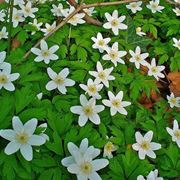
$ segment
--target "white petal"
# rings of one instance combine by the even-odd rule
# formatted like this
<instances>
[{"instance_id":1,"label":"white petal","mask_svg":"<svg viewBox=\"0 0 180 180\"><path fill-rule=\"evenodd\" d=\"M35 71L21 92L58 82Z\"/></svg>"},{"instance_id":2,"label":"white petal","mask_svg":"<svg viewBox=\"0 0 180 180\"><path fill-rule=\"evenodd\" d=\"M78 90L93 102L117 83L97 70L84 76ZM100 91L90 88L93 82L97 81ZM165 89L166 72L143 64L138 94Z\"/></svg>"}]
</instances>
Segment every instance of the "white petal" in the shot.
<instances>
[{"instance_id":1,"label":"white petal","mask_svg":"<svg viewBox=\"0 0 180 180\"><path fill-rule=\"evenodd\" d=\"M47 44L45 41L46 40L41 40L40 44L40 48L43 50L47 50L48 49L48 45Z\"/></svg>"},{"instance_id":2,"label":"white petal","mask_svg":"<svg viewBox=\"0 0 180 180\"><path fill-rule=\"evenodd\" d=\"M150 146L152 150L157 150L161 148L161 144L153 142L152 143L151 141Z\"/></svg>"},{"instance_id":3,"label":"white petal","mask_svg":"<svg viewBox=\"0 0 180 180\"><path fill-rule=\"evenodd\" d=\"M79 126L81 126L81 127L85 125L87 123L88 119L88 117L83 115L80 115L78 121Z\"/></svg>"},{"instance_id":4,"label":"white petal","mask_svg":"<svg viewBox=\"0 0 180 180\"><path fill-rule=\"evenodd\" d=\"M96 172L97 171L105 167L109 164L109 161L105 159L96 159L98 160L93 160L92 162L93 168Z\"/></svg>"},{"instance_id":5,"label":"white petal","mask_svg":"<svg viewBox=\"0 0 180 180\"><path fill-rule=\"evenodd\" d=\"M140 149L138 153L140 159L143 159L141 160L145 159L146 152L145 151Z\"/></svg>"},{"instance_id":6,"label":"white petal","mask_svg":"<svg viewBox=\"0 0 180 180\"><path fill-rule=\"evenodd\" d=\"M47 68L47 72L50 78L53 79L57 76L57 73L50 68Z\"/></svg>"},{"instance_id":7,"label":"white petal","mask_svg":"<svg viewBox=\"0 0 180 180\"><path fill-rule=\"evenodd\" d=\"M82 106L72 106L70 109L72 113L79 114L79 116L82 112Z\"/></svg>"},{"instance_id":8,"label":"white petal","mask_svg":"<svg viewBox=\"0 0 180 180\"><path fill-rule=\"evenodd\" d=\"M67 157L61 160L62 165L66 167L70 166L71 164L75 163L74 160L75 159L71 156L70 156L68 157Z\"/></svg>"},{"instance_id":9,"label":"white petal","mask_svg":"<svg viewBox=\"0 0 180 180\"><path fill-rule=\"evenodd\" d=\"M140 144L141 144L144 139L140 132L136 132L135 134L136 142Z\"/></svg>"},{"instance_id":10,"label":"white petal","mask_svg":"<svg viewBox=\"0 0 180 180\"><path fill-rule=\"evenodd\" d=\"M38 122L36 118L33 118L31 119L24 124L24 126L25 132L29 134L30 135L32 135L34 133L37 126L37 124Z\"/></svg>"},{"instance_id":11,"label":"white petal","mask_svg":"<svg viewBox=\"0 0 180 180\"><path fill-rule=\"evenodd\" d=\"M26 144L24 146L23 144L20 148L20 151L22 155L27 161L31 161L33 157L33 153L32 148L30 145Z\"/></svg>"},{"instance_id":12,"label":"white petal","mask_svg":"<svg viewBox=\"0 0 180 180\"><path fill-rule=\"evenodd\" d=\"M90 174L89 179L92 180L102 180L100 176L99 177L98 173L94 172Z\"/></svg>"},{"instance_id":13,"label":"white petal","mask_svg":"<svg viewBox=\"0 0 180 180\"><path fill-rule=\"evenodd\" d=\"M59 75L64 79L69 75L69 69L68 68L64 68L64 69L60 71Z\"/></svg>"},{"instance_id":14,"label":"white petal","mask_svg":"<svg viewBox=\"0 0 180 180\"><path fill-rule=\"evenodd\" d=\"M152 140L153 136L153 131L149 131L144 135L144 139L150 142Z\"/></svg>"},{"instance_id":15,"label":"white petal","mask_svg":"<svg viewBox=\"0 0 180 180\"><path fill-rule=\"evenodd\" d=\"M8 144L6 147L4 152L8 155L10 155L18 151L21 145L21 144L18 143L14 141L13 141L9 143Z\"/></svg>"},{"instance_id":16,"label":"white petal","mask_svg":"<svg viewBox=\"0 0 180 180\"><path fill-rule=\"evenodd\" d=\"M49 81L46 85L46 89L49 91L53 90L57 88L57 83L56 85L54 81Z\"/></svg>"},{"instance_id":17,"label":"white petal","mask_svg":"<svg viewBox=\"0 0 180 180\"><path fill-rule=\"evenodd\" d=\"M13 141L15 139L15 135L16 135L15 131L10 129L5 129L7 130L0 130L0 136L4 138L5 139L10 140L8 141Z\"/></svg>"},{"instance_id":18,"label":"white petal","mask_svg":"<svg viewBox=\"0 0 180 180\"><path fill-rule=\"evenodd\" d=\"M36 135L32 135L29 140L28 143L29 144L33 146L39 146L45 143L46 141L42 136Z\"/></svg>"},{"instance_id":19,"label":"white petal","mask_svg":"<svg viewBox=\"0 0 180 180\"><path fill-rule=\"evenodd\" d=\"M86 106L88 102L88 101L85 95L81 94L80 97L80 102L82 106Z\"/></svg>"},{"instance_id":20,"label":"white petal","mask_svg":"<svg viewBox=\"0 0 180 180\"><path fill-rule=\"evenodd\" d=\"M156 155L152 150L148 150L147 152L147 156L148 156L154 159L155 157L156 159Z\"/></svg>"},{"instance_id":21,"label":"white petal","mask_svg":"<svg viewBox=\"0 0 180 180\"><path fill-rule=\"evenodd\" d=\"M12 124L13 128L16 132L21 132L24 128L24 127L19 117L18 116L14 116L12 120Z\"/></svg>"},{"instance_id":22,"label":"white petal","mask_svg":"<svg viewBox=\"0 0 180 180\"><path fill-rule=\"evenodd\" d=\"M10 83L6 83L4 86L5 89L9 91L14 91L15 89L15 85L14 87L13 83L9 82Z\"/></svg>"},{"instance_id":23,"label":"white petal","mask_svg":"<svg viewBox=\"0 0 180 180\"><path fill-rule=\"evenodd\" d=\"M100 118L98 114L95 114L89 117L90 121L97 125L100 124Z\"/></svg>"}]
</instances>

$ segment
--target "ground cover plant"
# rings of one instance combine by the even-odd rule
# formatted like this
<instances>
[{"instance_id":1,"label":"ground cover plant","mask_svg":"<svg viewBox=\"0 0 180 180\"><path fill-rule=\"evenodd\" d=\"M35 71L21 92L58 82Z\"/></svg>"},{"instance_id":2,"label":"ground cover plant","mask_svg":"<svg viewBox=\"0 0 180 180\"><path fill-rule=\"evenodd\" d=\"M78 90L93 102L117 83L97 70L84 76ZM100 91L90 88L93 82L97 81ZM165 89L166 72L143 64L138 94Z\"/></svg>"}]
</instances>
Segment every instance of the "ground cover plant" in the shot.
<instances>
[{"instance_id":1,"label":"ground cover plant","mask_svg":"<svg viewBox=\"0 0 180 180\"><path fill-rule=\"evenodd\" d=\"M87 0L83 1L69 0L0 0L0 149L0 179L5 180L67 180L72 179L89 180L178 180L180 176L180 131L179 127L180 117L180 34L180 0L174 0L125 0L119 1Z\"/></svg>"}]
</instances>

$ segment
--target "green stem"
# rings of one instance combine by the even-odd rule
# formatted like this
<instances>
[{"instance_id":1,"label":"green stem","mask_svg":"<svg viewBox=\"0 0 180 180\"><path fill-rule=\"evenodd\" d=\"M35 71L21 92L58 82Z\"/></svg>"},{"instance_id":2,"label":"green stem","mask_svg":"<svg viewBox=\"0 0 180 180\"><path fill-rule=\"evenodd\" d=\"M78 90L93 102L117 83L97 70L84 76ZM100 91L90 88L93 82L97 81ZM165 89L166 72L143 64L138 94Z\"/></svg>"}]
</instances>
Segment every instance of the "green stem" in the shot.
<instances>
[{"instance_id":1,"label":"green stem","mask_svg":"<svg viewBox=\"0 0 180 180\"><path fill-rule=\"evenodd\" d=\"M8 0L11 2L9 4L10 8L9 6L10 11L9 24L8 39L8 47L7 54L9 54L11 49L11 42L12 28L12 18L13 14L14 0Z\"/></svg>"}]
</instances>

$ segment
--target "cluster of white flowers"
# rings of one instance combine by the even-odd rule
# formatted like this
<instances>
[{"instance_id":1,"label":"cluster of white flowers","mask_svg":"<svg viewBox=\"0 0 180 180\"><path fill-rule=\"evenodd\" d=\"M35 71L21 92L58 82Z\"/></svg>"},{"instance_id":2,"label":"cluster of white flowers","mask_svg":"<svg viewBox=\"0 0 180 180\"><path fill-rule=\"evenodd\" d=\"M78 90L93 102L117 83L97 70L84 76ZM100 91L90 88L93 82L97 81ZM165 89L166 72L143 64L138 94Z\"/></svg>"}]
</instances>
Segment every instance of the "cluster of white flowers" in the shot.
<instances>
[{"instance_id":1,"label":"cluster of white flowers","mask_svg":"<svg viewBox=\"0 0 180 180\"><path fill-rule=\"evenodd\" d=\"M126 116L128 113L125 107L130 106L131 102L123 100L124 92L120 90L115 94L108 90L111 81L115 80L113 73L114 67L105 67L106 65L99 61L96 63L96 70L88 72L94 79L89 78L86 84L78 84L81 88L89 96L89 100L83 93L79 97L81 105L71 107L70 111L75 114L79 115L78 122L79 126L84 126L89 120L96 125L101 124L100 114L105 108L105 106L110 108L110 114L113 116L118 113ZM50 138L44 133L47 127L46 123L38 126L38 128L43 128L40 134L34 134L38 123L37 119L34 118L28 121L23 125L19 117L14 116L12 120L13 129L0 130L0 136L10 141L6 147L4 152L8 155L13 154L19 150L24 158L28 161L33 160L33 153L32 146L39 146L44 144ZM109 162L107 159L94 159L100 154L100 150L92 146L88 146L88 139L82 139L79 149L75 144L68 142L68 149L71 155L63 159L62 163L68 170L71 174L76 174L78 179L89 180L102 179L97 173L97 171L107 166ZM56 21L51 24L46 23L44 28L42 28L43 24L34 17L39 8L33 7L34 3L44 3L48 0L33 0L29 1L19 0L15 0L12 18L14 28L16 27L27 18L32 18L34 22L28 22L37 29L31 32L32 36L38 31L43 32L45 37L57 27ZM119 64L125 64L123 57L127 56L127 51L121 50L120 52L118 42L113 42L112 46L108 46L111 40L110 36L105 39L99 31L96 37L92 37L93 44L92 47L98 50L102 54L102 60L111 62L116 68ZM162 72L166 66L157 66L155 58L149 64L146 58L150 55L147 53L142 53L141 47L137 46L134 51L129 49L130 58L129 62L134 63L136 68L140 69L140 65L148 67L148 76L153 76L158 80L165 77ZM131 147L138 152L139 159L145 159L145 157L156 158L155 150L161 149L161 144L152 142L153 136L153 131L148 131L144 136L139 132L135 133L136 142ZM47 73L51 80L46 84L45 88L49 91L57 89L61 94L67 94L67 87L75 86L75 81L68 78L70 73L68 68L64 68L57 74L51 67L47 67ZM9 91L14 91L15 88L12 82L18 79L21 74L17 73L11 74L11 64L3 61L6 59L6 51L0 52L0 90L3 88ZM34 60L36 62L43 62L48 65L51 61L56 61L59 57L55 54L59 48L58 44L48 47L47 41L41 40L40 44L40 48L32 48L31 52L37 56ZM129 27L123 23L127 16L118 16L118 11L114 10L112 14L104 13L107 21L103 26L106 29L111 29L114 35L119 35L119 30L125 30ZM58 5L52 4L51 13L56 17L66 18L76 9L70 5L66 10L60 2ZM90 16L95 12L94 8L84 9L84 13L77 13L67 22L75 26L85 23L85 13ZM167 132L172 136L172 140L180 147L180 130L177 120L174 120L172 129L166 128ZM104 146L104 150L103 157L112 158L113 156L112 152L117 151L117 146L109 140ZM146 7L154 13L163 11L164 7L159 5L159 0L152 0ZM180 107L180 97L175 97L172 92L167 98L169 104L171 108L176 107ZM126 7L134 13L142 10L142 1L129 3ZM149 173L146 178L148 180L157 179L161 180L164 178L158 177L158 170L154 170ZM101 94L102 88L107 89L108 99L102 99L102 105L95 102L102 98ZM0 31L0 39L8 39L8 33L5 26ZM147 34L142 31L141 27L136 27L136 34L143 37ZM0 21L4 23L6 14L2 9L0 12ZM180 40L173 38L174 46L180 50ZM180 17L180 12L179 8L172 9ZM143 176L139 175L136 180L146 180ZM43 94L40 93L36 96L41 99Z\"/></svg>"}]
</instances>

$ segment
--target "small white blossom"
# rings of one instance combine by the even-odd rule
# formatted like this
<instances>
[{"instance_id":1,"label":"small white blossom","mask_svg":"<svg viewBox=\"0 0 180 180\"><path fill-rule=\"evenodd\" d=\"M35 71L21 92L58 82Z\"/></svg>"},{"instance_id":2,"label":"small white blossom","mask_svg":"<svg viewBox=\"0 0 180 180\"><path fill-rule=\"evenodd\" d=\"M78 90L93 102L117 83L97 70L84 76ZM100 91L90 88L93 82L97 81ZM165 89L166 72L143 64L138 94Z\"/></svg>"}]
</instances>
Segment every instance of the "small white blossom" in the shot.
<instances>
[{"instance_id":1,"label":"small white blossom","mask_svg":"<svg viewBox=\"0 0 180 180\"><path fill-rule=\"evenodd\" d=\"M95 81L97 83L101 83L101 82L107 87L109 87L109 81L114 80L115 80L115 77L111 75L110 75L114 68L113 67L105 69L104 70L100 62L98 61L96 66L97 70L98 71L89 71L89 74L95 77L96 78Z\"/></svg>"},{"instance_id":2,"label":"small white blossom","mask_svg":"<svg viewBox=\"0 0 180 180\"><path fill-rule=\"evenodd\" d=\"M133 2L128 5L126 5L126 8L131 10L133 12L131 13L136 13L137 11L141 11L142 9L140 6L142 5L142 1L137 1L139 2Z\"/></svg>"},{"instance_id":3,"label":"small white blossom","mask_svg":"<svg viewBox=\"0 0 180 180\"><path fill-rule=\"evenodd\" d=\"M100 84L95 82L91 79L88 79L87 84L87 85L82 84L78 85L87 93L88 93L89 96L91 96L96 99L101 99L101 95L99 94L99 90L100 92L103 87L103 84Z\"/></svg>"},{"instance_id":4,"label":"small white blossom","mask_svg":"<svg viewBox=\"0 0 180 180\"><path fill-rule=\"evenodd\" d=\"M27 17L35 18L35 17L34 13L38 11L38 8L32 8L32 4L29 0L29 3L28 1L26 5L19 4L20 8L21 8L20 12L24 15L25 19Z\"/></svg>"},{"instance_id":5,"label":"small white blossom","mask_svg":"<svg viewBox=\"0 0 180 180\"><path fill-rule=\"evenodd\" d=\"M45 25L46 28L41 29L42 32L44 32L44 36L46 36L53 31L56 27L56 22L55 22L51 25L47 23Z\"/></svg>"},{"instance_id":6,"label":"small white blossom","mask_svg":"<svg viewBox=\"0 0 180 180\"><path fill-rule=\"evenodd\" d=\"M14 0L14 5L18 5L25 4L24 0ZM4 0L8 3L9 3L9 0Z\"/></svg>"},{"instance_id":7,"label":"small white blossom","mask_svg":"<svg viewBox=\"0 0 180 180\"><path fill-rule=\"evenodd\" d=\"M71 112L76 114L80 115L78 121L79 126L83 126L87 123L88 119L93 123L97 125L100 124L100 118L98 114L100 112L104 110L104 106L102 105L96 105L96 100L93 98L92 98L89 100L87 100L86 96L82 94L81 96L80 94L80 102L81 106L74 106L70 108Z\"/></svg>"},{"instance_id":8,"label":"small white blossom","mask_svg":"<svg viewBox=\"0 0 180 180\"><path fill-rule=\"evenodd\" d=\"M110 141L109 141L105 144L104 148L103 157L107 157L109 159L113 158L113 156L112 152L116 151L117 150L117 146L115 145Z\"/></svg>"},{"instance_id":9,"label":"small white blossom","mask_svg":"<svg viewBox=\"0 0 180 180\"><path fill-rule=\"evenodd\" d=\"M111 116L114 116L117 112L121 114L126 115L128 114L125 108L123 107L126 107L132 104L131 103L131 102L126 101L122 101L123 97L123 91L119 91L119 92L116 96L110 91L108 91L108 94L109 100L106 99L102 101L105 106L110 107Z\"/></svg>"},{"instance_id":10,"label":"small white blossom","mask_svg":"<svg viewBox=\"0 0 180 180\"><path fill-rule=\"evenodd\" d=\"M0 40L3 39L7 39L8 37L8 32L6 31L6 27L4 26L0 32Z\"/></svg>"},{"instance_id":11,"label":"small white blossom","mask_svg":"<svg viewBox=\"0 0 180 180\"><path fill-rule=\"evenodd\" d=\"M180 16L180 9L176 7L176 8L172 10L175 12L176 16Z\"/></svg>"},{"instance_id":12,"label":"small white blossom","mask_svg":"<svg viewBox=\"0 0 180 180\"><path fill-rule=\"evenodd\" d=\"M6 57L6 53L7 52L4 51L0 52L0 70L7 69L11 70L9 69L11 69L11 64L9 63L4 62L4 61Z\"/></svg>"},{"instance_id":13,"label":"small white blossom","mask_svg":"<svg viewBox=\"0 0 180 180\"><path fill-rule=\"evenodd\" d=\"M20 151L22 155L27 161L31 161L33 158L33 153L32 146L39 146L45 143L46 141L47 140L43 137L39 135L35 135L34 133L36 129L38 121L34 118L28 121L23 125L19 117L15 116L14 116L12 120L13 130L12 129L2 130L0 132L0 136L10 141L10 143L6 146L5 150L5 154L10 155L20 150Z\"/></svg>"},{"instance_id":14,"label":"small white blossom","mask_svg":"<svg viewBox=\"0 0 180 180\"><path fill-rule=\"evenodd\" d=\"M16 28L20 22L23 22L25 20L23 16L23 13L20 12L20 10L18 10L15 8L13 8L13 13L12 17L13 27Z\"/></svg>"},{"instance_id":15,"label":"small white blossom","mask_svg":"<svg viewBox=\"0 0 180 180\"><path fill-rule=\"evenodd\" d=\"M172 45L180 50L180 39L178 40L175 38L173 38L174 44Z\"/></svg>"},{"instance_id":16,"label":"small white blossom","mask_svg":"<svg viewBox=\"0 0 180 180\"><path fill-rule=\"evenodd\" d=\"M39 24L36 18L35 20L34 18L33 22L29 22L29 24L35 27L37 31L42 30L41 29L41 26L44 24L40 22ZM33 35L37 32L36 31L32 31L31 35Z\"/></svg>"},{"instance_id":17,"label":"small white blossom","mask_svg":"<svg viewBox=\"0 0 180 180\"><path fill-rule=\"evenodd\" d=\"M118 42L116 42L112 45L111 49L110 47L106 49L107 54L102 57L103 60L108 60L112 62L116 67L117 65L117 63L125 64L124 60L120 58L123 57L128 53L125 51L119 51L118 48Z\"/></svg>"},{"instance_id":18,"label":"small white blossom","mask_svg":"<svg viewBox=\"0 0 180 180\"><path fill-rule=\"evenodd\" d=\"M0 21L3 22L5 21L6 13L5 15L4 10L0 10Z\"/></svg>"},{"instance_id":19,"label":"small white blossom","mask_svg":"<svg viewBox=\"0 0 180 180\"><path fill-rule=\"evenodd\" d=\"M151 1L150 1L148 5L146 7L152 11L152 13L161 12L163 12L161 11L165 8L163 6L159 6L159 2L160 4L159 0L153 0Z\"/></svg>"},{"instance_id":20,"label":"small white blossom","mask_svg":"<svg viewBox=\"0 0 180 180\"><path fill-rule=\"evenodd\" d=\"M163 71L165 68L165 66L156 66L156 62L155 58L153 58L150 65L148 62L147 66L149 70L148 71L148 75L150 76L154 76L158 81L159 79L160 78L164 78L165 77L163 73L160 72Z\"/></svg>"},{"instance_id":21,"label":"small white blossom","mask_svg":"<svg viewBox=\"0 0 180 180\"><path fill-rule=\"evenodd\" d=\"M52 12L54 16L61 17L68 13L68 9L63 9L63 5L60 3L59 2L58 6L57 6L53 4L52 7L51 12Z\"/></svg>"},{"instance_id":22,"label":"small white blossom","mask_svg":"<svg viewBox=\"0 0 180 180\"><path fill-rule=\"evenodd\" d=\"M180 131L179 127L178 122L177 120L174 120L173 125L173 129L170 129L168 126L166 129L168 133L172 136L172 141L177 143L177 144L180 149Z\"/></svg>"},{"instance_id":23,"label":"small white blossom","mask_svg":"<svg viewBox=\"0 0 180 180\"><path fill-rule=\"evenodd\" d=\"M39 93L35 96L39 99L37 100L41 100L43 96L43 95L42 91L41 93Z\"/></svg>"},{"instance_id":24,"label":"small white blossom","mask_svg":"<svg viewBox=\"0 0 180 180\"><path fill-rule=\"evenodd\" d=\"M93 13L97 12L93 10L96 8L92 7L91 8L83 9L85 13L89 16L92 16L93 14Z\"/></svg>"},{"instance_id":25,"label":"small white blossom","mask_svg":"<svg viewBox=\"0 0 180 180\"><path fill-rule=\"evenodd\" d=\"M76 82L66 77L69 75L69 69L67 68L65 68L58 73L58 74L51 69L52 68L47 68L47 71L49 76L52 80L47 83L46 88L49 91L53 90L57 88L62 94L66 94L67 90L66 87L74 86L75 83Z\"/></svg>"},{"instance_id":26,"label":"small white blossom","mask_svg":"<svg viewBox=\"0 0 180 180\"><path fill-rule=\"evenodd\" d=\"M97 38L93 37L91 38L94 43L92 47L95 49L98 49L100 52L101 53L105 52L103 51L105 50L109 47L106 45L110 42L111 38L103 38L102 34L100 32L97 34Z\"/></svg>"},{"instance_id":27,"label":"small white blossom","mask_svg":"<svg viewBox=\"0 0 180 180\"><path fill-rule=\"evenodd\" d=\"M136 30L136 34L142 37L143 36L147 34L144 32L143 33L141 27L137 27Z\"/></svg>"},{"instance_id":28,"label":"small white blossom","mask_svg":"<svg viewBox=\"0 0 180 180\"><path fill-rule=\"evenodd\" d=\"M170 95L169 97L167 94L167 99L169 104L171 108L176 107L180 107L180 97L175 97L173 91Z\"/></svg>"},{"instance_id":29,"label":"small white blossom","mask_svg":"<svg viewBox=\"0 0 180 180\"><path fill-rule=\"evenodd\" d=\"M35 62L39 62L43 61L47 64L49 64L50 60L54 60L53 61L58 59L58 56L55 54L54 54L59 48L59 46L57 45L55 45L50 48L49 49L47 43L43 40L41 40L40 45L40 49L36 48L32 48L31 51L36 55L38 56L34 59Z\"/></svg>"},{"instance_id":30,"label":"small white blossom","mask_svg":"<svg viewBox=\"0 0 180 180\"><path fill-rule=\"evenodd\" d=\"M6 66L1 70L0 71L0 89L4 88L5 89L9 91L14 91L15 89L15 87L12 82L19 78L20 74L19 73L15 73L11 74L11 66Z\"/></svg>"},{"instance_id":31,"label":"small white blossom","mask_svg":"<svg viewBox=\"0 0 180 180\"><path fill-rule=\"evenodd\" d=\"M86 22L83 20L83 19L85 15L85 13L78 13L76 14L67 22L75 26L79 25L77 24L82 24ZM63 15L66 17L70 15L68 14L70 14L76 9L72 6L70 6L69 12L66 14Z\"/></svg>"},{"instance_id":32,"label":"small white blossom","mask_svg":"<svg viewBox=\"0 0 180 180\"><path fill-rule=\"evenodd\" d=\"M142 53L141 55L141 50L139 46L137 46L135 50L135 52L134 52L131 50L129 50L130 55L132 56L129 61L133 63L135 63L136 68L139 69L140 67L140 65L146 66L147 64L148 63L144 60L149 56L149 53Z\"/></svg>"},{"instance_id":33,"label":"small white blossom","mask_svg":"<svg viewBox=\"0 0 180 180\"><path fill-rule=\"evenodd\" d=\"M153 137L153 131L148 131L144 136L144 137L142 136L140 132L136 132L135 134L136 142L138 143L133 144L132 147L135 151L138 151L139 158L144 160L146 155L152 158L156 158L156 154L154 152L155 150L159 150L161 148L161 144L153 142L151 142Z\"/></svg>"},{"instance_id":34,"label":"small white blossom","mask_svg":"<svg viewBox=\"0 0 180 180\"><path fill-rule=\"evenodd\" d=\"M128 26L122 23L126 18L126 16L122 16L118 17L118 11L116 10L114 10L112 14L112 17L109 13L105 13L105 17L109 21L102 26L106 29L112 29L113 33L116 35L120 34L119 33L119 30L124 30L128 28Z\"/></svg>"},{"instance_id":35,"label":"small white blossom","mask_svg":"<svg viewBox=\"0 0 180 180\"><path fill-rule=\"evenodd\" d=\"M158 171L156 168L155 170L150 172L147 176L146 179L141 175L140 174L137 178L137 180L163 180L163 178L162 177L158 177Z\"/></svg>"},{"instance_id":36,"label":"small white blossom","mask_svg":"<svg viewBox=\"0 0 180 180\"><path fill-rule=\"evenodd\" d=\"M72 156L66 158L62 160L62 164L66 166L68 171L73 174L75 174L77 175L77 179L80 180L102 180L101 178L96 171L97 171L105 167L109 164L109 161L105 159L98 159L94 160L100 153L100 151L96 152L98 151L95 152L95 148L93 146L87 147L87 143L81 143L80 148L78 148L72 143L68 143L68 148ZM66 161L69 161L68 164ZM84 147L81 146L84 145ZM81 150L84 149L83 151ZM64 162L65 161L65 164Z\"/></svg>"}]
</instances>

